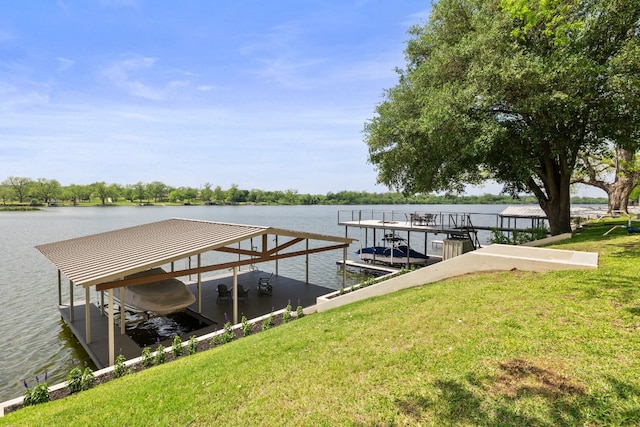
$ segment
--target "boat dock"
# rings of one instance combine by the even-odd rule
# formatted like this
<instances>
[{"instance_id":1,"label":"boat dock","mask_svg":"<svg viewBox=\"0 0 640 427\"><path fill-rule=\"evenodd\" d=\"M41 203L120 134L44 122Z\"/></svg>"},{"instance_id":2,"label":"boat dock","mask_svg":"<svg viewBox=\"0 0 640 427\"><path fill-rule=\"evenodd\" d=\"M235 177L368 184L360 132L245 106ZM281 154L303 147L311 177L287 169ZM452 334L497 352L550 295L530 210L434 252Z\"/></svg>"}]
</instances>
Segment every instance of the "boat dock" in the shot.
<instances>
[{"instance_id":1,"label":"boat dock","mask_svg":"<svg viewBox=\"0 0 640 427\"><path fill-rule=\"evenodd\" d=\"M344 261L336 261L336 264L341 268L345 267L356 269L356 270L370 272L383 275L396 273L400 270L399 268L377 264L366 263L349 260Z\"/></svg>"},{"instance_id":2,"label":"boat dock","mask_svg":"<svg viewBox=\"0 0 640 427\"><path fill-rule=\"evenodd\" d=\"M257 288L258 278L268 276L269 272L253 270L238 272L238 283L249 289L249 297L238 300L238 310L249 320L282 309L290 303L294 311L298 305L305 307L315 305L317 297L330 293L336 290L273 274L271 282L273 289L272 295L259 295ZM75 301L74 320L70 316L70 308L67 304L60 306L60 314L98 369L109 366L108 316L95 304L90 305L92 338L90 343L86 344L85 313L84 302ZM201 315L206 321L197 329L181 335L181 341L186 341L193 335L200 336L222 329L226 321L230 320L233 312L233 301L217 301L217 284L226 284L230 289L233 285L233 275L230 273L202 279L202 310ZM118 330L114 336L116 353L121 354L127 359L139 357L144 346L137 343L127 334L120 334ZM185 310L187 314L198 319L197 302ZM197 296L197 283L187 283L188 288ZM171 346L173 337L159 341L166 348ZM158 347L155 342L151 347Z\"/></svg>"},{"instance_id":3,"label":"boat dock","mask_svg":"<svg viewBox=\"0 0 640 427\"><path fill-rule=\"evenodd\" d=\"M421 260L416 265L432 264L443 259L448 251L444 244L445 240L455 239L459 241L466 241L465 248L470 247L471 251L482 246L478 237L478 229L472 222L471 215L464 213L441 213L358 210L338 211L338 225L345 226L345 236L353 237L353 229L359 229L364 236L358 239L363 249L367 249L377 246L388 246L384 244L377 244L379 240L388 242L390 236L412 250L420 252L427 257L427 261ZM377 266L387 261L383 258L378 261L377 256L367 253L366 258L361 255L361 259L372 262L368 264ZM406 263L410 264L415 257L411 256L406 258ZM404 258L401 256L397 258L397 264L402 264ZM490 215L493 221L495 215ZM481 224L487 224L485 219ZM391 261L395 261L395 254ZM429 253L429 249L435 254Z\"/></svg>"},{"instance_id":4,"label":"boat dock","mask_svg":"<svg viewBox=\"0 0 640 427\"><path fill-rule=\"evenodd\" d=\"M336 264L340 267L338 268L343 268L343 266L364 272L368 272L376 274L384 275L391 274L398 272L401 268L380 264L369 263L365 262L361 262L350 260L346 260L345 262L341 261L336 261ZM429 258L425 266L431 265L436 263L442 260L442 256L434 255L429 255Z\"/></svg>"}]
</instances>

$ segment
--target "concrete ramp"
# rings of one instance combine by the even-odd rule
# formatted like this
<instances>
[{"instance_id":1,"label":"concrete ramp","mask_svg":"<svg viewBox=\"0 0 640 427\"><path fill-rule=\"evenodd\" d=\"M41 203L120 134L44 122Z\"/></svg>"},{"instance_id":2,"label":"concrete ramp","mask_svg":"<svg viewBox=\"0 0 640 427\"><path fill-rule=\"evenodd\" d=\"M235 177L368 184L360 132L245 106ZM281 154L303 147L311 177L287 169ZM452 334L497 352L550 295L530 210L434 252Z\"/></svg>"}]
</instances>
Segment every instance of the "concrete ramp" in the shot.
<instances>
[{"instance_id":1,"label":"concrete ramp","mask_svg":"<svg viewBox=\"0 0 640 427\"><path fill-rule=\"evenodd\" d=\"M598 254L594 252L583 252L520 246L494 244L420 269L400 276L385 280L365 288L339 295L339 291L318 298L316 308L319 312L360 300L430 283L466 274L482 272L518 270L540 272L559 270L594 269L598 268Z\"/></svg>"}]
</instances>

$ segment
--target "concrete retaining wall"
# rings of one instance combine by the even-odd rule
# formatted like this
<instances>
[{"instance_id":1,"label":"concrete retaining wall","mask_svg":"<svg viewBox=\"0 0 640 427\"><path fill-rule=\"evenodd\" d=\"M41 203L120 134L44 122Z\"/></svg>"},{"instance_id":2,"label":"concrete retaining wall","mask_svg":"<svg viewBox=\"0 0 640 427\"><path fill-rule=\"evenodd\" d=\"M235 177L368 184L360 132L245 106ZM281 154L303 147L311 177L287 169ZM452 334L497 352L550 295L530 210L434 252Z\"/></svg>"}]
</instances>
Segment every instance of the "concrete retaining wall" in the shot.
<instances>
[{"instance_id":1,"label":"concrete retaining wall","mask_svg":"<svg viewBox=\"0 0 640 427\"><path fill-rule=\"evenodd\" d=\"M397 277L382 281L373 285L340 295L339 291L317 298L316 310L320 312L354 302L377 296L383 295L400 290L435 282L452 277L479 272L519 270L541 272L556 270L579 269L595 269L598 265L598 254L594 253L508 245L492 245L467 253Z\"/></svg>"}]
</instances>

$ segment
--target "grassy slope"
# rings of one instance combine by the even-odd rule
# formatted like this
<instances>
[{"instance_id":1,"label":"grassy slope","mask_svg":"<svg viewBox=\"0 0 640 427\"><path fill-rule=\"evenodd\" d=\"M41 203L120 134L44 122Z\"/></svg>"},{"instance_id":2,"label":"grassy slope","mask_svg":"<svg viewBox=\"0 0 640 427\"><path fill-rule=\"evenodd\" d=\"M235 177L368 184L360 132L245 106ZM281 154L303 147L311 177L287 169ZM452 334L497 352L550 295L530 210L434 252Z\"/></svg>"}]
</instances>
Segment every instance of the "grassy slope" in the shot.
<instances>
[{"instance_id":1,"label":"grassy slope","mask_svg":"<svg viewBox=\"0 0 640 427\"><path fill-rule=\"evenodd\" d=\"M601 253L599 270L537 274L518 271L467 276L401 292L308 317L230 344L113 381L67 399L17 411L0 420L0 425L378 425L627 425L640 424L640 293L638 286L639 235L628 236L622 228L602 238L611 223L591 226L560 248L596 251Z\"/></svg>"}]
</instances>

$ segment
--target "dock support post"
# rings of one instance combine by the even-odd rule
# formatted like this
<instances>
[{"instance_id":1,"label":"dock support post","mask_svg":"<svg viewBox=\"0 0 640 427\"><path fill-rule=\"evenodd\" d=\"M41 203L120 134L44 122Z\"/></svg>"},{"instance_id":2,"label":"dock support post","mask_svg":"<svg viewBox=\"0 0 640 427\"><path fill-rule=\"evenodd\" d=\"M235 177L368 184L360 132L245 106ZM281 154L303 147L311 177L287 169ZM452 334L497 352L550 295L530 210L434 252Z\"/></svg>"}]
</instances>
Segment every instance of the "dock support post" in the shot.
<instances>
[{"instance_id":1,"label":"dock support post","mask_svg":"<svg viewBox=\"0 0 640 427\"><path fill-rule=\"evenodd\" d=\"M90 344L92 342L91 335L91 321L90 298L90 288L86 286L85 291L85 324L86 344Z\"/></svg>"},{"instance_id":2,"label":"dock support post","mask_svg":"<svg viewBox=\"0 0 640 427\"><path fill-rule=\"evenodd\" d=\"M59 306L63 305L62 304L62 283L61 270L58 269L58 294Z\"/></svg>"},{"instance_id":3,"label":"dock support post","mask_svg":"<svg viewBox=\"0 0 640 427\"><path fill-rule=\"evenodd\" d=\"M108 334L109 358L109 365L114 365L115 361L114 349L115 345L114 328L114 293L113 288L108 289L109 310Z\"/></svg>"},{"instance_id":4,"label":"dock support post","mask_svg":"<svg viewBox=\"0 0 640 427\"><path fill-rule=\"evenodd\" d=\"M309 239L306 239L306 252L307 252L305 256L306 260L305 259L306 269L306 284L309 284L309 252L308 254L309 248Z\"/></svg>"},{"instance_id":5,"label":"dock support post","mask_svg":"<svg viewBox=\"0 0 640 427\"><path fill-rule=\"evenodd\" d=\"M278 268L279 264L278 263L278 259L276 259L275 262L275 273L277 277L279 274ZM275 246L278 247L278 237L276 234L275 239ZM276 254L277 256L277 253Z\"/></svg>"},{"instance_id":6,"label":"dock support post","mask_svg":"<svg viewBox=\"0 0 640 427\"><path fill-rule=\"evenodd\" d=\"M238 300L237 296L238 292L238 267L234 265L233 270L233 324L237 324L238 322Z\"/></svg>"},{"instance_id":7,"label":"dock support post","mask_svg":"<svg viewBox=\"0 0 640 427\"><path fill-rule=\"evenodd\" d=\"M347 254L347 249L346 245L343 249L343 281L342 286L343 288L346 287L347 270L346 266Z\"/></svg>"},{"instance_id":8,"label":"dock support post","mask_svg":"<svg viewBox=\"0 0 640 427\"><path fill-rule=\"evenodd\" d=\"M74 310L74 302L73 285L73 281L69 280L70 308L70 319L71 323L73 323L75 319Z\"/></svg>"},{"instance_id":9,"label":"dock support post","mask_svg":"<svg viewBox=\"0 0 640 427\"><path fill-rule=\"evenodd\" d=\"M120 331L121 335L125 335L126 333L126 317L125 300L126 286L121 288L120 295ZM110 301L110 305L112 304Z\"/></svg>"},{"instance_id":10,"label":"dock support post","mask_svg":"<svg viewBox=\"0 0 640 427\"><path fill-rule=\"evenodd\" d=\"M202 287L201 274L202 273L198 272L197 286L198 300L198 313L202 315ZM198 253L197 257L198 269L200 269L201 265L201 253Z\"/></svg>"}]
</instances>

